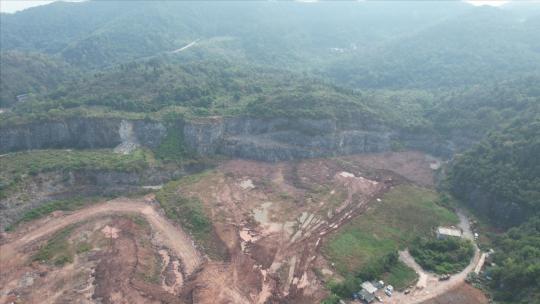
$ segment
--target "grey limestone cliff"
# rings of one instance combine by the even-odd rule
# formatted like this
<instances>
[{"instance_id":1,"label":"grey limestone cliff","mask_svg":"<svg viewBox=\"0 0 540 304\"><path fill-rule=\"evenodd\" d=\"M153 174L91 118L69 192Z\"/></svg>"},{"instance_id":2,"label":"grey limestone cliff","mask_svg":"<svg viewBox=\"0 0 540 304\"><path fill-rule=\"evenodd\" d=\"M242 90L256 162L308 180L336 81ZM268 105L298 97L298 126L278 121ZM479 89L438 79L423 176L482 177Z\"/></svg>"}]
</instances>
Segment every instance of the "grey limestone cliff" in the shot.
<instances>
[{"instance_id":1,"label":"grey limestone cliff","mask_svg":"<svg viewBox=\"0 0 540 304\"><path fill-rule=\"evenodd\" d=\"M345 123L329 119L296 119L278 118L268 119L245 117L213 117L189 120L177 125L181 132L185 145L199 156L208 156L219 154L235 157L269 161L276 161L303 158L387 151L397 147L421 150L438 156L450 156L458 147L452 141L444 140L434 134L396 130L384 125L369 121L355 121ZM67 148L89 149L94 148L112 148L122 145L136 144L152 148L158 147L167 134L167 130L163 124L155 121L94 118L73 118L60 121L39 122L0 128L0 153L32 149ZM125 130L127 124L131 133L128 137L120 131ZM126 138L132 142L126 143Z\"/></svg>"},{"instance_id":2,"label":"grey limestone cliff","mask_svg":"<svg viewBox=\"0 0 540 304\"><path fill-rule=\"evenodd\" d=\"M100 118L67 118L69 119L45 121L18 125L0 127L0 153L4 153L16 151L36 149L50 149L69 148L80 149L113 148L122 143L122 139L120 135L121 123L122 119ZM152 121L134 120L129 122L139 143L152 148L158 146L162 139L166 134L166 129L161 123Z\"/></svg>"},{"instance_id":3,"label":"grey limestone cliff","mask_svg":"<svg viewBox=\"0 0 540 304\"><path fill-rule=\"evenodd\" d=\"M412 134L389 128L385 126L363 122L340 125L338 121L327 119L316 120L308 119L287 119L283 118L269 119L263 119L244 117L234 117L232 118L222 118L202 119L195 122L187 122L183 131L185 143L193 150L202 155L222 154L227 156L269 161L275 161L315 157L387 151L398 145L404 148L422 150L436 155L449 156L455 151L456 147L452 142L444 140L432 134Z\"/></svg>"}]
</instances>

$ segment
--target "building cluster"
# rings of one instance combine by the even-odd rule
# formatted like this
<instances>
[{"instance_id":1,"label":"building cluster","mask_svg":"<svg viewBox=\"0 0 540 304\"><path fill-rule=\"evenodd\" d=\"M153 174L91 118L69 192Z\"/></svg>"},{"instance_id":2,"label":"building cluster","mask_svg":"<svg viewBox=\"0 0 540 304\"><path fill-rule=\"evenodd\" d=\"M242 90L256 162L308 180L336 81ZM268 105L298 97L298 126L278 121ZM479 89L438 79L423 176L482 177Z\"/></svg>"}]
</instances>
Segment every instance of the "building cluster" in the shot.
<instances>
[{"instance_id":1,"label":"building cluster","mask_svg":"<svg viewBox=\"0 0 540 304\"><path fill-rule=\"evenodd\" d=\"M385 294L389 297L391 297L394 290L393 285L385 285L384 281L380 281L372 282L366 281L361 284L361 290L353 294L353 299L362 303L370 304L376 300L382 302L381 295Z\"/></svg>"}]
</instances>

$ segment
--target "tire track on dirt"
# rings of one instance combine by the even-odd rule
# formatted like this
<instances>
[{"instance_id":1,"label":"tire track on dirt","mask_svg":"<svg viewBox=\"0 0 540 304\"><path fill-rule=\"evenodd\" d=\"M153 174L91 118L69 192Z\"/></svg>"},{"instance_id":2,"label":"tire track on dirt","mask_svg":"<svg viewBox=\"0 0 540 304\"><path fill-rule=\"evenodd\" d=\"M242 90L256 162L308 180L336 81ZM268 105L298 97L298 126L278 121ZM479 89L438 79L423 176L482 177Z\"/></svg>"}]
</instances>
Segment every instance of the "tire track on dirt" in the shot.
<instances>
[{"instance_id":1,"label":"tire track on dirt","mask_svg":"<svg viewBox=\"0 0 540 304\"><path fill-rule=\"evenodd\" d=\"M188 276L197 271L203 262L203 258L196 249L192 240L186 233L172 224L165 218L156 211L149 203L154 200L154 196L145 196L147 197L136 199L120 198L79 210L65 216L56 218L32 229L32 230L19 239L9 242L0 246L0 265L10 265L11 267L25 261L20 256L26 247L36 241L46 237L61 229L73 224L92 218L107 215L118 213L133 213L142 215L148 221L152 228L158 241L167 247L179 257L182 263L183 269Z\"/></svg>"}]
</instances>

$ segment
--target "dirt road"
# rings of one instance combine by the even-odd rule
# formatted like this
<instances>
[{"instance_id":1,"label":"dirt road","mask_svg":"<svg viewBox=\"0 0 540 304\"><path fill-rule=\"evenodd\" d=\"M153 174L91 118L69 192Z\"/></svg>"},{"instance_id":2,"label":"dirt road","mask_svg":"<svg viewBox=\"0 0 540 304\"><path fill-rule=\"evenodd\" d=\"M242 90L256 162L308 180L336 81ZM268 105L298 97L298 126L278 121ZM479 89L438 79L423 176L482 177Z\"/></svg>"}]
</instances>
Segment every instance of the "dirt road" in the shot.
<instances>
[{"instance_id":1,"label":"dirt road","mask_svg":"<svg viewBox=\"0 0 540 304\"><path fill-rule=\"evenodd\" d=\"M69 225L83 221L90 218L117 213L136 213L140 214L146 218L155 232L156 236L164 245L172 250L181 260L187 275L190 275L196 271L203 262L202 258L195 248L192 241L188 235L178 228L173 225L165 218L156 211L148 202L153 200L153 196L148 196L143 198L137 199L120 198L79 210L66 216L53 218L54 220L46 222L33 228L23 236L15 240L2 245L0 248L0 265L12 265L21 262L21 259L15 258L23 251L26 246L31 244L35 241L47 236Z\"/></svg>"},{"instance_id":2,"label":"dirt road","mask_svg":"<svg viewBox=\"0 0 540 304\"><path fill-rule=\"evenodd\" d=\"M195 45L196 45L199 40L198 38L197 40L195 40L188 44L182 47L171 52L172 53L178 53L187 49Z\"/></svg>"},{"instance_id":3,"label":"dirt road","mask_svg":"<svg viewBox=\"0 0 540 304\"><path fill-rule=\"evenodd\" d=\"M475 253L469 265L459 273L452 275L450 279L446 281L439 281L437 276L431 273L424 271L416 262L407 250L399 252L400 260L417 272L419 276L419 280L415 289L408 295L398 292L397 292L390 298L385 299L385 303L404 304L413 304L422 302L436 297L456 288L465 282L468 273L474 271L480 260L480 251L476 245L474 245ZM458 211L458 215L460 220L459 226L463 231L464 238L471 239L473 235L471 231L468 218Z\"/></svg>"}]
</instances>

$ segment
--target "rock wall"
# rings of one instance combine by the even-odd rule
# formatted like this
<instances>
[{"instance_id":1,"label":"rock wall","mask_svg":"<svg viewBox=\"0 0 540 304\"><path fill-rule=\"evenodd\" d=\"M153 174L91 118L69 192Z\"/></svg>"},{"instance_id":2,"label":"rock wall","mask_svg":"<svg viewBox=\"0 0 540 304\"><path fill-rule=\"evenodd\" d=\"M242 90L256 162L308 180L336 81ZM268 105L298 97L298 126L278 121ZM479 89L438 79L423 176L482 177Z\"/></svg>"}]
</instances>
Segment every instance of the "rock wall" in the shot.
<instances>
[{"instance_id":1,"label":"rock wall","mask_svg":"<svg viewBox=\"0 0 540 304\"><path fill-rule=\"evenodd\" d=\"M190 174L196 173L211 167L211 163L200 162L186 165L181 167L159 168L148 168L142 171L132 172L108 170L90 170L58 171L42 173L29 177L20 184L21 189L15 193L0 199L0 231L22 217L25 212L40 206L45 203L53 200L68 199L76 197L109 196L125 195L145 190L145 186L154 186L163 184L171 180Z\"/></svg>"},{"instance_id":2,"label":"rock wall","mask_svg":"<svg viewBox=\"0 0 540 304\"><path fill-rule=\"evenodd\" d=\"M405 148L422 150L438 156L451 156L458 147L451 142L443 140L434 135L428 134L414 134L393 130L385 126L364 122L350 123L343 125L336 121L328 119L317 120L303 119L261 119L242 117L220 118L202 119L195 122L187 122L184 128L184 138L186 145L199 154L206 156L216 154L221 154L233 157L245 158L268 161L275 161L314 157L344 155L350 154L388 151L397 146Z\"/></svg>"},{"instance_id":3,"label":"rock wall","mask_svg":"<svg viewBox=\"0 0 540 304\"><path fill-rule=\"evenodd\" d=\"M70 118L65 120L38 122L20 125L8 126L4 126L0 128L0 153L4 153L16 151L36 149L55 149L66 148L81 149L114 148L123 142L120 135L121 119L101 118ZM161 141L166 134L166 128L159 122L136 120L134 121L129 121L133 128L134 133L139 143L152 148L158 146Z\"/></svg>"},{"instance_id":4,"label":"rock wall","mask_svg":"<svg viewBox=\"0 0 540 304\"><path fill-rule=\"evenodd\" d=\"M446 141L432 134L395 130L371 121L355 121L346 123L328 119L288 119L284 118L264 119L246 117L214 118L186 121L181 124L183 139L187 147L198 155L207 156L218 154L235 157L269 161L291 160L292 159L387 151L398 147L421 150L439 156L450 156L460 147L451 141ZM139 145L154 148L158 146L168 133L163 124L155 121L111 119L99 118L73 118L60 121L40 122L24 125L0 128L0 153L33 149L62 148L88 149L97 148L112 148L123 145ZM126 136L120 130L130 130L134 137ZM126 142L125 138L131 138L130 143Z\"/></svg>"}]
</instances>

